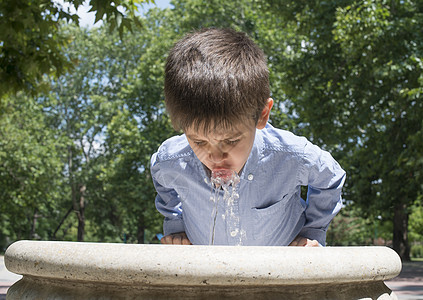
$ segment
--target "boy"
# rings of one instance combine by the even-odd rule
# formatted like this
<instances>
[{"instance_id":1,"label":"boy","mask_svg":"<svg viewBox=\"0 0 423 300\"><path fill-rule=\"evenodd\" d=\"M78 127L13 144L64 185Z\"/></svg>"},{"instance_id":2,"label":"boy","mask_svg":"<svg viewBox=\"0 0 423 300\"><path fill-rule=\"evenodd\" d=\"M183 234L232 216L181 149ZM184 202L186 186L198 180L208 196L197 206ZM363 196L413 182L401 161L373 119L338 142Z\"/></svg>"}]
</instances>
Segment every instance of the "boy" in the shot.
<instances>
[{"instance_id":1,"label":"boy","mask_svg":"<svg viewBox=\"0 0 423 300\"><path fill-rule=\"evenodd\" d=\"M151 158L152 177L157 192L156 207L165 216L163 244L207 244L226 245L271 245L312 246L325 245L327 226L342 206L341 189L345 179L345 173L331 155L312 144L302 137L298 137L289 132L273 128L268 122L273 103L270 97L269 74L264 53L245 34L229 29L210 29L201 30L188 35L177 42L169 54L165 71L165 101L173 126L185 134L166 140ZM224 192L222 188L211 183L211 173L217 170L234 170L239 176L241 182L232 185L239 196L232 199L230 218L226 212L223 201L216 203L210 200L210 196L216 194L222 196ZM307 201L301 200L301 186L308 186Z\"/></svg>"}]
</instances>

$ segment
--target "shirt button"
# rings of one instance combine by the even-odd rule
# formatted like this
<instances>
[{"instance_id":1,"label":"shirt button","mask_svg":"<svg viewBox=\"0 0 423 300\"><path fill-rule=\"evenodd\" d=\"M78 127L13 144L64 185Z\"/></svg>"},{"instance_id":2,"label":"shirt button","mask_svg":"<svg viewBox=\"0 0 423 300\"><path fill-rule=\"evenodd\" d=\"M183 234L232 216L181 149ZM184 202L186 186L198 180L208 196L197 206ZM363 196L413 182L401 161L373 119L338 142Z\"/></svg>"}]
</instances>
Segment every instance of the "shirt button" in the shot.
<instances>
[{"instance_id":1,"label":"shirt button","mask_svg":"<svg viewBox=\"0 0 423 300\"><path fill-rule=\"evenodd\" d=\"M253 174L249 174L247 178L248 178L249 181L252 181L254 177Z\"/></svg>"},{"instance_id":2,"label":"shirt button","mask_svg":"<svg viewBox=\"0 0 423 300\"><path fill-rule=\"evenodd\" d=\"M230 231L232 232L230 233L232 237L235 237L236 236L238 232L235 230L234 231Z\"/></svg>"}]
</instances>

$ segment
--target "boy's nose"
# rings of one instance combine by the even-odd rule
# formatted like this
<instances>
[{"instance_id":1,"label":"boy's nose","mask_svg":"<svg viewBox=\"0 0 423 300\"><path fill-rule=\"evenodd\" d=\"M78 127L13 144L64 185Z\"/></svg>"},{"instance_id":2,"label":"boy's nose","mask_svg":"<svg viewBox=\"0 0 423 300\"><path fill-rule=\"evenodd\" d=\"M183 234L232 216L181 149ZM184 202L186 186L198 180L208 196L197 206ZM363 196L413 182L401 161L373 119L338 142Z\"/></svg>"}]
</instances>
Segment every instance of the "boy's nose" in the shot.
<instances>
[{"instance_id":1,"label":"boy's nose","mask_svg":"<svg viewBox=\"0 0 423 300\"><path fill-rule=\"evenodd\" d=\"M214 163L219 163L226 159L227 155L219 146L215 147L211 148L213 149L209 149L209 159Z\"/></svg>"}]
</instances>

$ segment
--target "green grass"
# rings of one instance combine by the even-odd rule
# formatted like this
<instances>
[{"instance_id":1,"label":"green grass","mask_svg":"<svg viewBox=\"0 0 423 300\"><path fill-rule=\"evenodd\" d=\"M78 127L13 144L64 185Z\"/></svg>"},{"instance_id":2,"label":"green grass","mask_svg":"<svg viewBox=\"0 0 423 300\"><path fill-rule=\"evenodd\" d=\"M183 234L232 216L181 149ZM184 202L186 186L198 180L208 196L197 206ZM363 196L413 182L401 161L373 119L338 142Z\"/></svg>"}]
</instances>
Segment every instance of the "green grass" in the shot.
<instances>
[{"instance_id":1,"label":"green grass","mask_svg":"<svg viewBox=\"0 0 423 300\"><path fill-rule=\"evenodd\" d=\"M423 258L411 258L411 261L423 261Z\"/></svg>"}]
</instances>

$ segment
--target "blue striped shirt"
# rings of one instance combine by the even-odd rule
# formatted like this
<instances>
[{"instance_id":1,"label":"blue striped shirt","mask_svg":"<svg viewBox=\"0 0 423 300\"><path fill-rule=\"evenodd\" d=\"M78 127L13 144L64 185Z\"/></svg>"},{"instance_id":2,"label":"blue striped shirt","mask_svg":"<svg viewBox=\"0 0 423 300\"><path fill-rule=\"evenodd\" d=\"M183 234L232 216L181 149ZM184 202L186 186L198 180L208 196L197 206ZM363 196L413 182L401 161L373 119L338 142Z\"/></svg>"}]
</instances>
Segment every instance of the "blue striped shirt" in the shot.
<instances>
[{"instance_id":1,"label":"blue striped shirt","mask_svg":"<svg viewBox=\"0 0 423 300\"><path fill-rule=\"evenodd\" d=\"M345 180L345 172L329 153L310 143L306 138L297 136L287 131L277 129L268 124L263 130L257 130L251 153L240 175L240 182L236 187L240 197L233 200L230 217L227 213L227 207L224 201L219 201L216 214L215 203L209 199L214 193L209 172L197 158L184 135L176 136L165 141L151 159L151 173L157 193L155 206L164 217L163 229L165 235L184 231L193 244L209 244L213 237L215 245L288 245L297 235L318 241L321 245L325 245L326 231L333 217L338 213L342 206L341 189ZM301 186L308 186L307 200L301 199ZM218 190L218 194L223 198L223 190Z\"/></svg>"}]
</instances>

